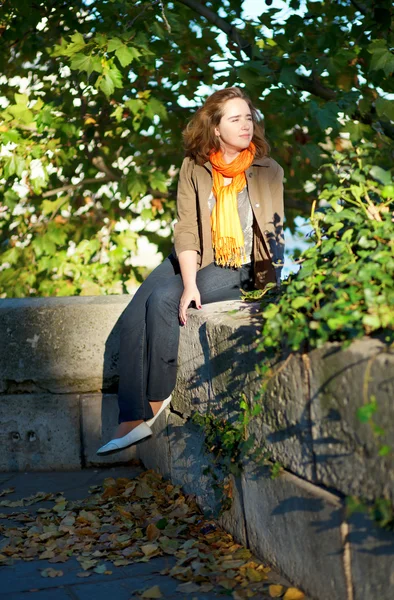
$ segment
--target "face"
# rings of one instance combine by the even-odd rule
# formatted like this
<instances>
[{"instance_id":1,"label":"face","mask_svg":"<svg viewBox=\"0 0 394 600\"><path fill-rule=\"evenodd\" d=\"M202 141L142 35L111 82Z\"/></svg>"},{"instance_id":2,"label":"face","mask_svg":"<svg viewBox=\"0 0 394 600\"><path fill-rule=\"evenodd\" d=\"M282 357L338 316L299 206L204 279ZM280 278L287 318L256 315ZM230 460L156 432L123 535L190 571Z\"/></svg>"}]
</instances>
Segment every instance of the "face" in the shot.
<instances>
[{"instance_id":1,"label":"face","mask_svg":"<svg viewBox=\"0 0 394 600\"><path fill-rule=\"evenodd\" d=\"M215 135L219 136L221 144L223 150L237 151L240 152L249 146L253 136L253 123L250 109L246 101L240 98L233 98L225 102L223 106L223 115L219 124L215 129Z\"/></svg>"}]
</instances>

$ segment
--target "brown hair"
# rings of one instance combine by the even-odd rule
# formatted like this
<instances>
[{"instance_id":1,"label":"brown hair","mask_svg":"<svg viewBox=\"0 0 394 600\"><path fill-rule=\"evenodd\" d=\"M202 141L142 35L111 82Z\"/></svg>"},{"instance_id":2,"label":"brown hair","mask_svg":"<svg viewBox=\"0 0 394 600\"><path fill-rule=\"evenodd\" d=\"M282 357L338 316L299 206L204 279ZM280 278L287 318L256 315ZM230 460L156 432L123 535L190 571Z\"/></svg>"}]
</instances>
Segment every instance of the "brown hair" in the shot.
<instances>
[{"instance_id":1,"label":"brown hair","mask_svg":"<svg viewBox=\"0 0 394 600\"><path fill-rule=\"evenodd\" d=\"M235 87L231 87L214 92L197 111L182 133L184 141L185 155L194 159L197 164L201 165L208 161L210 152L220 150L220 143L219 139L214 132L214 128L219 124L223 114L223 106L226 101L235 98L240 98L246 101L250 109L254 126L254 132L252 140L256 147L256 158L261 158L268 155L270 151L270 147L265 137L264 126L259 120L258 114L250 99L246 95L241 88Z\"/></svg>"}]
</instances>

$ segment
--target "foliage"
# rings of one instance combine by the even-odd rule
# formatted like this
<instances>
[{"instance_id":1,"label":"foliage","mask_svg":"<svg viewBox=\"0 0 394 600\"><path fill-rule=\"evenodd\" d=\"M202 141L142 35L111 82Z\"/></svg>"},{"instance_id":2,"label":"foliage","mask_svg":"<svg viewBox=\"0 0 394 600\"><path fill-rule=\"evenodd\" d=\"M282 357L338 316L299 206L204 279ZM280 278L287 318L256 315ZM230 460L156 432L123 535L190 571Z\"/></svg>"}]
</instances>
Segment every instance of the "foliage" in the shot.
<instances>
[{"instance_id":1,"label":"foliage","mask_svg":"<svg viewBox=\"0 0 394 600\"><path fill-rule=\"evenodd\" d=\"M274 354L278 349L301 350L306 351L330 341L341 341L346 346L354 339L364 335L381 334L388 343L393 342L394 318L394 190L390 172L369 164L369 160L362 160L358 151L348 153L335 153L336 162L333 166L339 181L327 184L319 198L321 208L312 211L311 220L315 244L307 248L300 256L301 269L295 274L291 274L282 284L280 294L271 287L263 296L263 325L261 333L260 350L270 350Z\"/></svg>"},{"instance_id":2,"label":"foliage","mask_svg":"<svg viewBox=\"0 0 394 600\"><path fill-rule=\"evenodd\" d=\"M355 513L366 513L381 527L390 531L394 531L394 509L390 500L383 498L379 498L372 502L366 501L354 496L348 496L346 499L346 512L348 517Z\"/></svg>"},{"instance_id":3,"label":"foliage","mask_svg":"<svg viewBox=\"0 0 394 600\"><path fill-rule=\"evenodd\" d=\"M239 411L232 423L227 419L218 417L211 413L203 414L196 412L192 415L192 422L204 430L204 443L206 451L214 458L214 465L218 466L226 475L238 475L242 472L244 461L250 460L261 466L266 466L270 469L272 479L279 475L283 466L277 462L273 462L269 451L263 447L256 447L254 434L248 435L248 426L252 419L259 415L262 410L261 405L254 403L251 409L244 394L239 403ZM228 507L228 496L225 489L219 489L223 511ZM221 488L217 481L217 477L212 469L208 469L215 482L216 487Z\"/></svg>"},{"instance_id":4,"label":"foliage","mask_svg":"<svg viewBox=\"0 0 394 600\"><path fill-rule=\"evenodd\" d=\"M354 148L370 143L376 144L373 164L386 171L392 166L393 102L387 95L393 92L393 7L389 1L377 4L370 0L359 3L343 0L339 3L307 2L301 11L299 0L289 2L291 10L283 21L277 8L262 6L262 13L256 21L242 15L243 0L213 0L209 3L110 0L37 2L33 11L26 0L4 0L0 26L0 58L2 63L0 118L0 250L2 257L0 292L2 296L30 296L127 292L142 275L133 260L139 237L146 236L166 255L171 245L169 226L174 218L176 173L182 159L180 132L200 101L201 86L244 85L264 116L273 157L286 169L286 224L294 229L294 216L309 213L311 203L335 175L323 164L336 165L334 150L341 152L349 144ZM226 34L225 48L218 45L218 29Z\"/></svg>"}]
</instances>

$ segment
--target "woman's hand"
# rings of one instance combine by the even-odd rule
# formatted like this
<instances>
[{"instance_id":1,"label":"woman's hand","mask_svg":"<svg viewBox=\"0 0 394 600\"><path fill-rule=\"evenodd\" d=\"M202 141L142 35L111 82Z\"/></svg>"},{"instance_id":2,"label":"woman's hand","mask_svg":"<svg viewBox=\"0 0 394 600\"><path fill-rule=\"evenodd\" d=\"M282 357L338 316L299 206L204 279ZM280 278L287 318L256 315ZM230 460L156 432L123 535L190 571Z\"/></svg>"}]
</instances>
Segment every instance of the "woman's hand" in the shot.
<instances>
[{"instance_id":1,"label":"woman's hand","mask_svg":"<svg viewBox=\"0 0 394 600\"><path fill-rule=\"evenodd\" d=\"M187 310L191 302L194 301L197 309L202 309L201 303L200 294L196 284L191 284L185 287L182 296L180 300L179 309L179 319L182 325L186 326L187 320Z\"/></svg>"}]
</instances>

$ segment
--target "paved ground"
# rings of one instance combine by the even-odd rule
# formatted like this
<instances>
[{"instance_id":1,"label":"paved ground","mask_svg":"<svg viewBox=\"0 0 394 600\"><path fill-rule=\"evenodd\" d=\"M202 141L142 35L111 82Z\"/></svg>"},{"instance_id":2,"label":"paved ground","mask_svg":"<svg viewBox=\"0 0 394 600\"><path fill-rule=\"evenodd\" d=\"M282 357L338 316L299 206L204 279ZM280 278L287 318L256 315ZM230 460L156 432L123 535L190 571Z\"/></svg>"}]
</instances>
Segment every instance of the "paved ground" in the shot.
<instances>
[{"instance_id":1,"label":"paved ground","mask_svg":"<svg viewBox=\"0 0 394 600\"><path fill-rule=\"evenodd\" d=\"M177 591L180 581L167 575L161 575L160 571L174 565L177 560L173 556L152 558L148 563L138 563L121 567L115 567L108 563L108 569L112 571L111 575L93 574L87 579L82 579L76 575L81 572L81 566L74 557L61 565L52 564L45 560L35 560L28 562L19 560L10 565L0 567L0 599L15 600L29 599L36 600L107 600L127 600L139 598L138 592L159 584L163 599L180 600L184 598L200 600L211 600L233 596L228 592L218 593L212 592L201 594L191 593L187 594ZM14 487L16 492L6 498L14 500L27 497L39 491L48 492L63 492L67 500L79 500L87 497L90 486L101 484L106 477L122 477L133 478L142 472L142 468L129 466L104 469L89 469L73 472L31 473L0 473L0 489ZM62 568L63 576L54 578L44 578L40 571L48 567ZM41 507L47 507L54 504L48 501L29 506L28 511L34 512ZM1 507L0 512L7 513L23 509ZM12 520L0 519L0 523L8 527L12 527ZM274 575L270 580L287 585L284 580ZM262 599L269 598L265 594L253 597Z\"/></svg>"}]
</instances>

